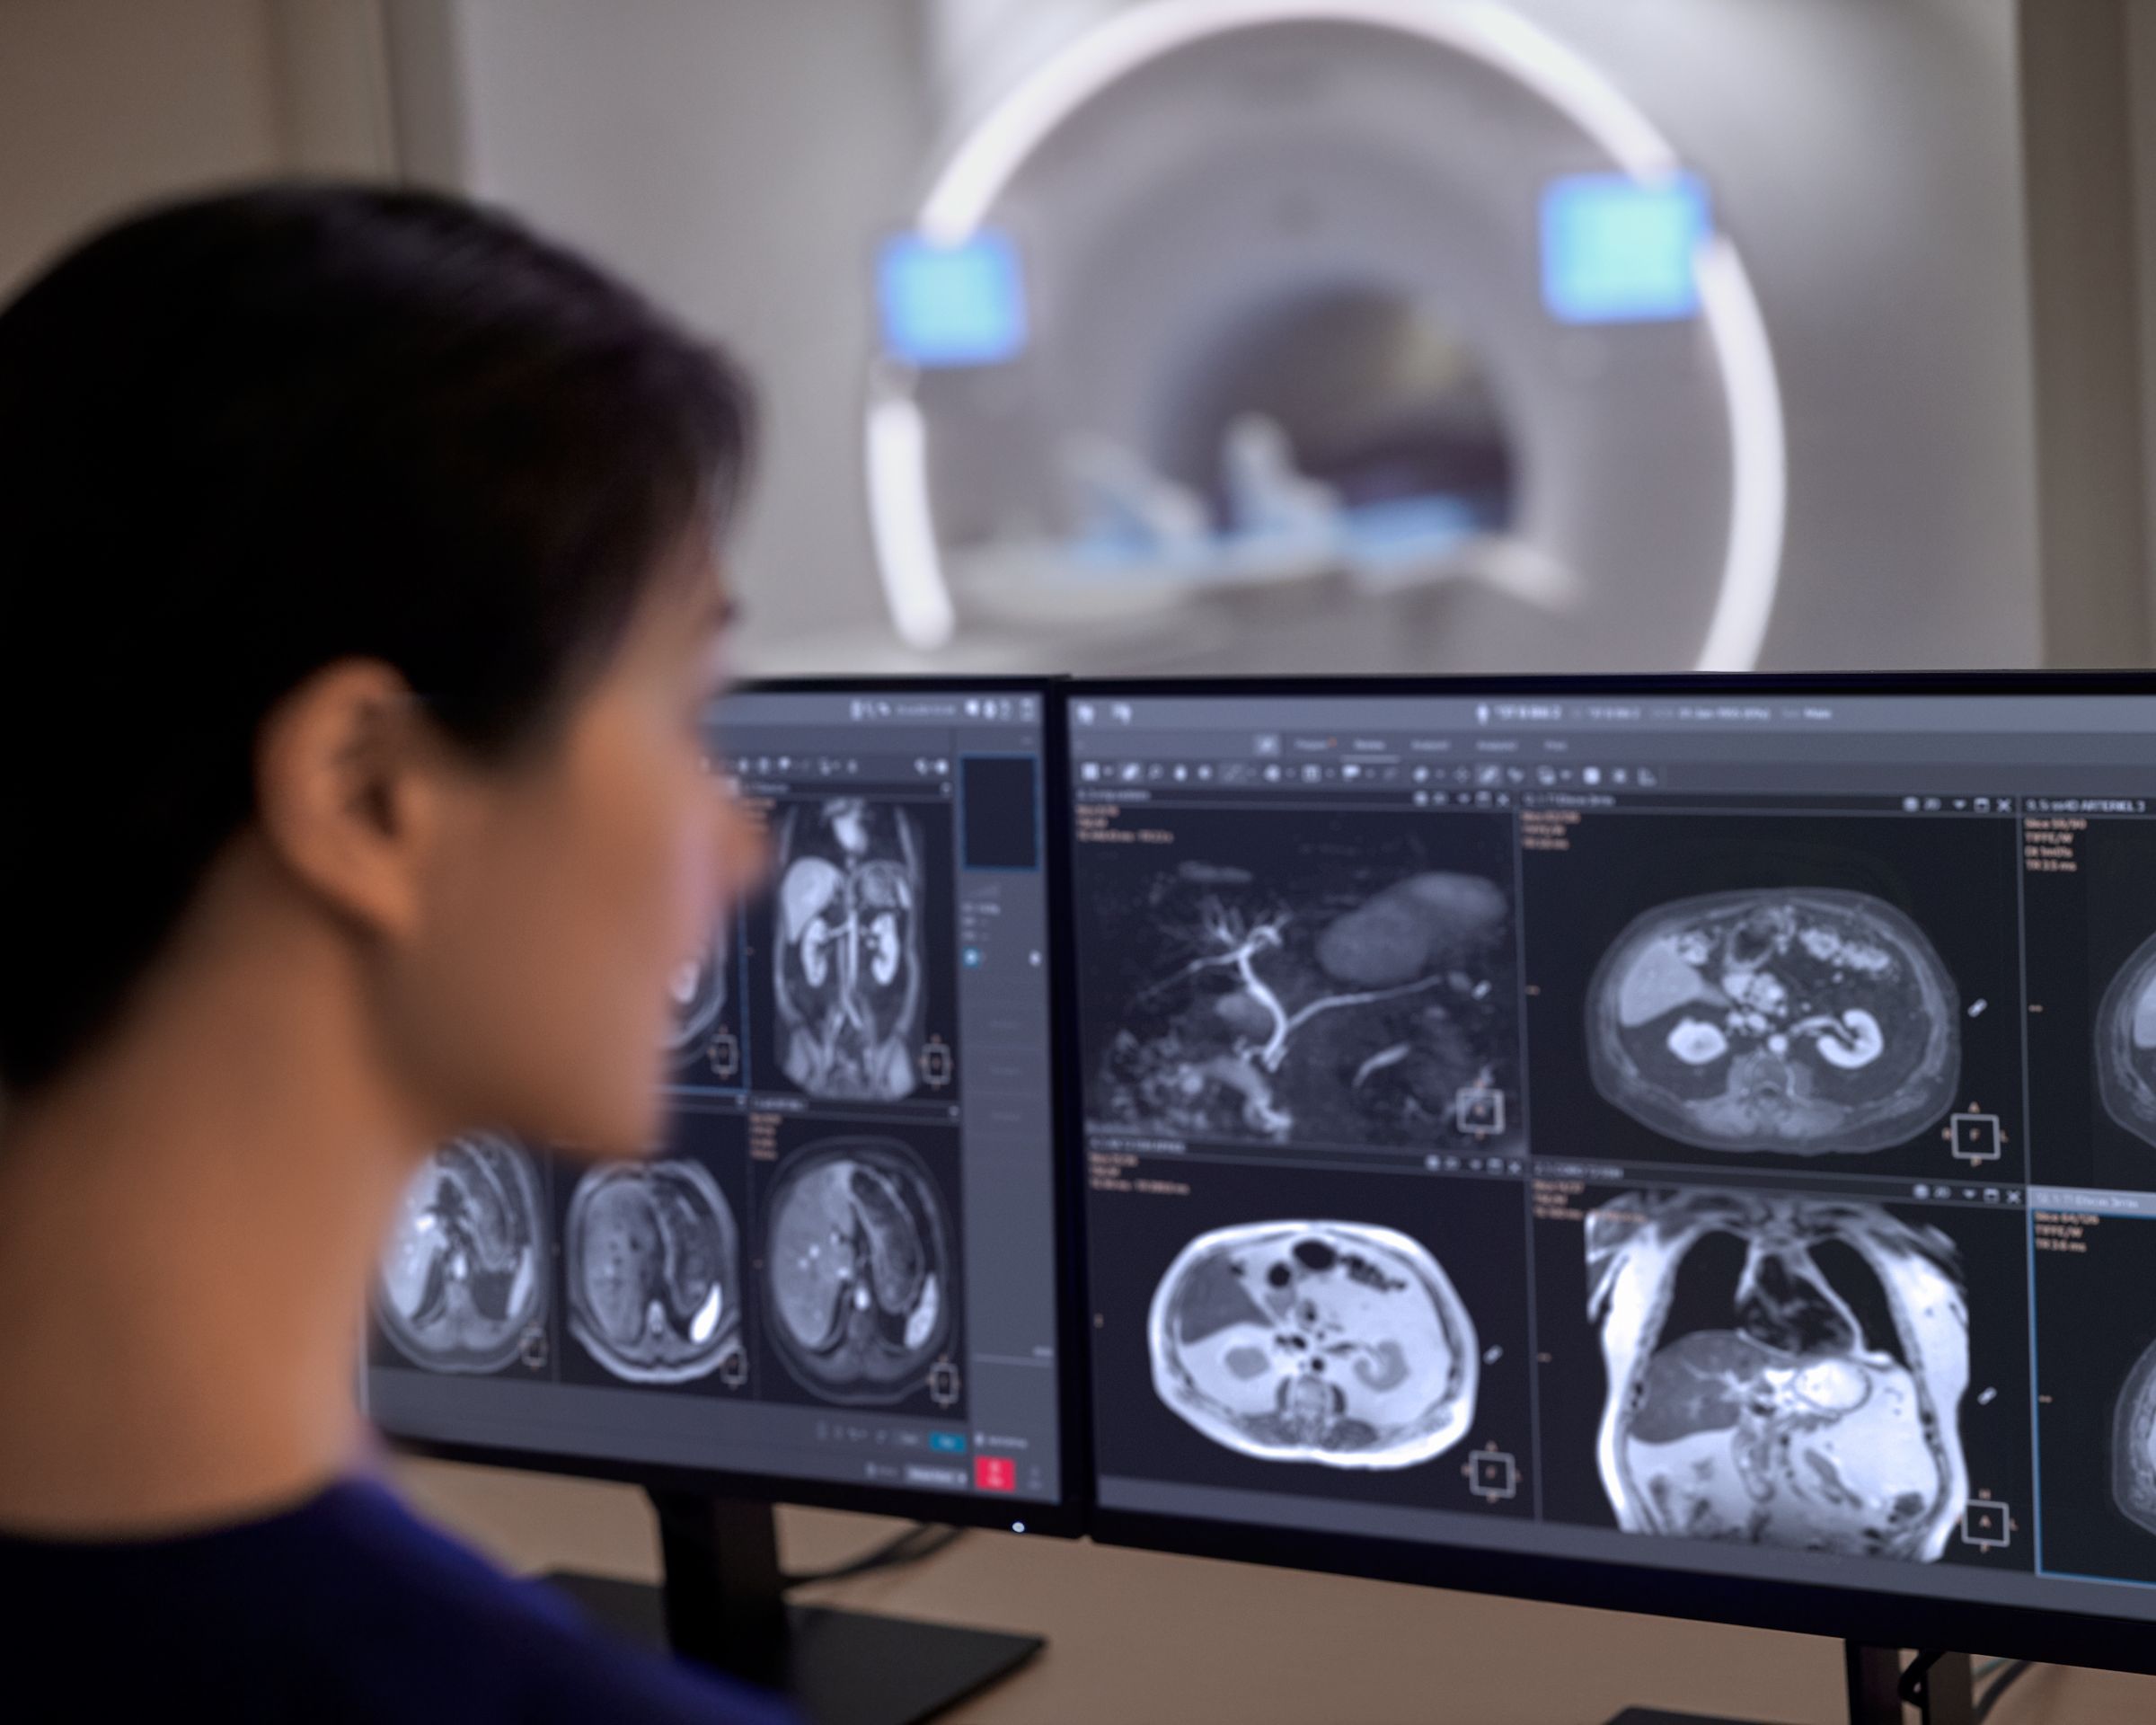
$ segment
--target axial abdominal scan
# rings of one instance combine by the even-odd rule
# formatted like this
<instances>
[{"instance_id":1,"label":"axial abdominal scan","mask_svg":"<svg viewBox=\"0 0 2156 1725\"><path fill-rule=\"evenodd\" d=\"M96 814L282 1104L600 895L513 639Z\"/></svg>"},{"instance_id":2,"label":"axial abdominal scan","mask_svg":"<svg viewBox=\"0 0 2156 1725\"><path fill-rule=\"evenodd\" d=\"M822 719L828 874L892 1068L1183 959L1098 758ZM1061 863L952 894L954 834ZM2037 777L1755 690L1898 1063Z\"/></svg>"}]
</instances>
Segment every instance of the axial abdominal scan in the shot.
<instances>
[{"instance_id":1,"label":"axial abdominal scan","mask_svg":"<svg viewBox=\"0 0 2156 1725\"><path fill-rule=\"evenodd\" d=\"M432 1154L403 1194L382 1261L375 1305L380 1328L399 1350L419 1366L439 1372L497 1372L543 1342L548 1289L539 1172L534 1159L504 1137L474 1133L451 1141Z\"/></svg>"},{"instance_id":2,"label":"axial abdominal scan","mask_svg":"<svg viewBox=\"0 0 2156 1725\"><path fill-rule=\"evenodd\" d=\"M800 1150L783 1166L767 1203L764 1242L768 1326L782 1361L802 1387L822 1400L843 1403L894 1403L923 1387L952 1334L957 1300L955 1230L927 1169L910 1146L890 1137L853 1137L825 1140Z\"/></svg>"},{"instance_id":3,"label":"axial abdominal scan","mask_svg":"<svg viewBox=\"0 0 2156 1725\"><path fill-rule=\"evenodd\" d=\"M2120 1127L2144 1141L2156 1146L2156 935L2141 944L2110 982L2099 1006L2096 1021L2096 1060L2099 1092L2107 1112Z\"/></svg>"},{"instance_id":4,"label":"axial abdominal scan","mask_svg":"<svg viewBox=\"0 0 2156 1725\"><path fill-rule=\"evenodd\" d=\"M1513 904L1497 867L1447 866L1393 828L1298 832L1272 823L1259 838L1223 828L1212 845L1178 836L1178 857L1121 873L1110 903L1088 908L1117 926L1081 932L1119 955L1094 986L1109 1009L1089 1050L1089 1122L1171 1137L1330 1144L1437 1145L1505 1141L1517 1133L1518 1009Z\"/></svg>"},{"instance_id":5,"label":"axial abdominal scan","mask_svg":"<svg viewBox=\"0 0 2156 1725\"><path fill-rule=\"evenodd\" d=\"M570 1202L564 1236L568 1320L571 1334L605 1370L628 1382L648 1384L678 1384L703 1376L739 1352L741 1344L740 1252L736 1217L711 1174L694 1161L671 1159L649 1163L613 1163L585 1173Z\"/></svg>"},{"instance_id":6,"label":"axial abdominal scan","mask_svg":"<svg viewBox=\"0 0 2156 1725\"><path fill-rule=\"evenodd\" d=\"M773 958L779 1057L784 1075L797 1089L817 1098L893 1101L910 1096L918 1083L916 1058L923 1041L926 990L922 928L926 871L919 817L902 804L858 797L836 797L790 806L776 827L776 936Z\"/></svg>"},{"instance_id":7,"label":"axial abdominal scan","mask_svg":"<svg viewBox=\"0 0 2156 1725\"><path fill-rule=\"evenodd\" d=\"M1398 1469L1429 1461L1458 1443L1474 1420L1479 1366L1475 1326L1444 1270L1427 1249L1405 1234L1369 1223L1269 1222L1217 1229L1189 1242L1163 1275L1150 1305L1148 1340L1154 1388L1164 1405L1212 1441L1254 1458L1359 1469Z\"/></svg>"},{"instance_id":8,"label":"axial abdominal scan","mask_svg":"<svg viewBox=\"0 0 2156 1725\"><path fill-rule=\"evenodd\" d=\"M1591 1321L1597 1325L1608 1384L1595 1454L1603 1485L1623 1530L1856 1556L1935 1561L1960 1525L1969 1485L1959 1421L1970 1373L1969 1317L1956 1248L1943 1233L1904 1222L1876 1203L1776 1193L1629 1192L1591 1212L1585 1226Z\"/></svg>"},{"instance_id":9,"label":"axial abdominal scan","mask_svg":"<svg viewBox=\"0 0 2156 1725\"><path fill-rule=\"evenodd\" d=\"M1594 1085L1606 1101L1657 1132L1695 1147L1737 1152L1771 1150L1807 1154L1874 1151L1905 1141L1937 1120L1953 1102L1960 1075L1959 1000L1955 982L1922 930L1891 905L1862 892L1795 888L1716 894L1668 903L1636 919L1604 956L1588 989L1587 1048Z\"/></svg>"}]
</instances>

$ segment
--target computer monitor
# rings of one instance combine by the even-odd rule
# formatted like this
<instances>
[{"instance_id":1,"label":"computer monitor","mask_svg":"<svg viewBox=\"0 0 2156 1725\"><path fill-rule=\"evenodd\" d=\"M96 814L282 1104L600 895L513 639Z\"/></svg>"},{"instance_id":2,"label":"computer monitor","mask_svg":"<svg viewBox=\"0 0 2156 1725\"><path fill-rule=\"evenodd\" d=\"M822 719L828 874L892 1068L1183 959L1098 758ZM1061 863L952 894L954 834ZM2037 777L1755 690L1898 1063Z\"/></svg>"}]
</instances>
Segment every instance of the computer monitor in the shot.
<instances>
[{"instance_id":1,"label":"computer monitor","mask_svg":"<svg viewBox=\"0 0 2156 1725\"><path fill-rule=\"evenodd\" d=\"M711 764L768 832L770 889L719 927L710 951L679 972L668 1136L651 1158L594 1165L482 1133L441 1147L407 1193L376 1290L365 1392L372 1418L393 1438L452 1456L626 1478L667 1491L799 1501L1027 1531L1076 1531L1064 1430L1065 1296L1049 1086L1052 979L1045 849L1047 694L1039 682L764 683L730 692L711 715Z\"/></svg>"},{"instance_id":2,"label":"computer monitor","mask_svg":"<svg viewBox=\"0 0 2156 1725\"><path fill-rule=\"evenodd\" d=\"M2156 1669L2156 681L2037 678L1085 684L1067 688L1071 1124L1078 1146L1099 1539L1913 1646Z\"/></svg>"}]
</instances>

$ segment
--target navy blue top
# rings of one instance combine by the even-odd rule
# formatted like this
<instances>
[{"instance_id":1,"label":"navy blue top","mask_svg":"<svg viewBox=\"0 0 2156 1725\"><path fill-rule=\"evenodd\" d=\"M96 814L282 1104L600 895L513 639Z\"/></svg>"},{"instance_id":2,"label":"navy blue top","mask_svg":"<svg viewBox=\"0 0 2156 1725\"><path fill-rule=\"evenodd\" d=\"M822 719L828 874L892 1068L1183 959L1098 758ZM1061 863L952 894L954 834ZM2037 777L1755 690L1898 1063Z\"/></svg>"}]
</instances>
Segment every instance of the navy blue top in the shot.
<instances>
[{"instance_id":1,"label":"navy blue top","mask_svg":"<svg viewBox=\"0 0 2156 1725\"><path fill-rule=\"evenodd\" d=\"M222 1721L431 1722L451 1725L650 1721L670 1725L791 1725L792 1715L781 1703L717 1676L633 1650L589 1627L568 1601L540 1584L514 1579L416 1518L382 1485L358 1481L336 1484L297 1508L256 1521L168 1538L123 1543L61 1542L0 1535L1 1712L14 1719L215 1719Z\"/></svg>"}]
</instances>

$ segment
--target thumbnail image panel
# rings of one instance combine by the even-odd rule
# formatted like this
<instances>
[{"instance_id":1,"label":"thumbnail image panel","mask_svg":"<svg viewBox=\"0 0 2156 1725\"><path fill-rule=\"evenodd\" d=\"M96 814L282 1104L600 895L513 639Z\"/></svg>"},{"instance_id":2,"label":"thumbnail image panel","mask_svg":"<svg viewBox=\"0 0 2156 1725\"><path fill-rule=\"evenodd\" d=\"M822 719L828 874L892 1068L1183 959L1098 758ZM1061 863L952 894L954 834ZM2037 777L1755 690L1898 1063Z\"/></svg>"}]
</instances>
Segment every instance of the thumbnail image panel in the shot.
<instances>
[{"instance_id":1,"label":"thumbnail image panel","mask_svg":"<svg viewBox=\"0 0 2156 1725\"><path fill-rule=\"evenodd\" d=\"M2156 1191L2156 821L2031 818L2024 823L2031 1179L2039 1182Z\"/></svg>"},{"instance_id":2,"label":"thumbnail image panel","mask_svg":"<svg viewBox=\"0 0 2156 1725\"><path fill-rule=\"evenodd\" d=\"M1837 1196L1543 1182L1533 1196L1544 1508L1550 1517L1648 1535L1899 1561L2031 1567L2026 1216L2012 1206L1887 1205Z\"/></svg>"},{"instance_id":3,"label":"thumbnail image panel","mask_svg":"<svg viewBox=\"0 0 2156 1725\"><path fill-rule=\"evenodd\" d=\"M854 1128L797 1119L780 1125L776 1160L754 1166L762 1344L765 1363L757 1381L765 1397L823 1405L875 1406L963 1419L966 1389L960 1332L963 1301L959 1139L954 1130L920 1127Z\"/></svg>"},{"instance_id":4,"label":"thumbnail image panel","mask_svg":"<svg viewBox=\"0 0 2156 1725\"><path fill-rule=\"evenodd\" d=\"M1515 1181L1173 1158L1097 1158L1090 1208L1096 1421L1102 1472L1169 1482L1439 1508L1532 1514L1524 1190Z\"/></svg>"},{"instance_id":5,"label":"thumbnail image panel","mask_svg":"<svg viewBox=\"0 0 2156 1725\"><path fill-rule=\"evenodd\" d=\"M403 1194L380 1260L374 1290L371 1358L376 1365L415 1367L433 1373L548 1378L554 1369L551 1262L553 1241L546 1167L538 1157L505 1137L476 1132L455 1137L431 1153Z\"/></svg>"},{"instance_id":6,"label":"thumbnail image panel","mask_svg":"<svg viewBox=\"0 0 2156 1725\"><path fill-rule=\"evenodd\" d=\"M1528 1020L1534 1085L1533 1148L1539 1154L1624 1161L1808 1167L1841 1161L1872 1173L2018 1181L2022 1176L2017 861L2012 822L1886 818L1587 815L1525 853Z\"/></svg>"},{"instance_id":7,"label":"thumbnail image panel","mask_svg":"<svg viewBox=\"0 0 2156 1725\"><path fill-rule=\"evenodd\" d=\"M1082 1047L1089 1124L1156 1137L1283 1144L1509 1147L1521 1143L1516 938L1511 829L1507 817L1337 810L1146 809L1146 843L1087 842L1077 846L1076 897Z\"/></svg>"},{"instance_id":8,"label":"thumbnail image panel","mask_svg":"<svg viewBox=\"0 0 2156 1725\"><path fill-rule=\"evenodd\" d=\"M742 1221L747 1204L746 1126L739 1117L685 1110L675 1117L665 1148L651 1157L581 1164L555 1161L565 1337L561 1372L565 1381L711 1393L742 1392L749 1380L745 1305L747 1281Z\"/></svg>"},{"instance_id":9,"label":"thumbnail image panel","mask_svg":"<svg viewBox=\"0 0 2156 1725\"><path fill-rule=\"evenodd\" d=\"M948 802L915 798L848 795L779 800L769 809L773 885L748 916L753 1080L759 1091L794 1092L818 1100L888 1103L956 1099L952 817Z\"/></svg>"},{"instance_id":10,"label":"thumbnail image panel","mask_svg":"<svg viewBox=\"0 0 2156 1725\"><path fill-rule=\"evenodd\" d=\"M745 1052L740 1026L744 994L740 969L742 940L737 916L730 912L718 919L705 950L679 968L671 981L675 1016L669 1047L671 1083L679 1087L701 1090L738 1091L745 1083Z\"/></svg>"},{"instance_id":11,"label":"thumbnail image panel","mask_svg":"<svg viewBox=\"0 0 2156 1725\"><path fill-rule=\"evenodd\" d=\"M2042 1499L2042 1567L2048 1571L2156 1584L2156 1218L2040 1212L2034 1216L2038 1450Z\"/></svg>"}]
</instances>

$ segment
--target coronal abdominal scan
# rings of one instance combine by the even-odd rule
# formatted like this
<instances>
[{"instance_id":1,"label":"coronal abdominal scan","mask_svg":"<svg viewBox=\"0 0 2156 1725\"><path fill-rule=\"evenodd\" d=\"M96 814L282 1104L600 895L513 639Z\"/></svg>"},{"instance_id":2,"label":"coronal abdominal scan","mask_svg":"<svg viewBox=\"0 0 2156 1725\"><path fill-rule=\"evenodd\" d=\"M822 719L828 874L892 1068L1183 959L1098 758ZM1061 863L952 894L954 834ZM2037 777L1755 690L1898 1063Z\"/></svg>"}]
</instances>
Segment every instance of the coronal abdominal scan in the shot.
<instances>
[{"instance_id":1,"label":"coronal abdominal scan","mask_svg":"<svg viewBox=\"0 0 2156 1725\"><path fill-rule=\"evenodd\" d=\"M1441 1266L1418 1242L1386 1227L1343 1222L1284 1221L1222 1228L1198 1236L1180 1252L1159 1283L1149 1311L1148 1339L1154 1390L1167 1408L1216 1444L1258 1459L1360 1469L1400 1469L1437 1457L1464 1437L1474 1417L1479 1367L1474 1324Z\"/></svg>"},{"instance_id":2,"label":"coronal abdominal scan","mask_svg":"<svg viewBox=\"0 0 2156 1725\"><path fill-rule=\"evenodd\" d=\"M808 1094L826 1098L899 1100L913 1092L926 1009L921 920L926 877L917 817L899 805L848 797L789 808L777 830L777 937L773 972L782 1066L788 1079Z\"/></svg>"},{"instance_id":3,"label":"coronal abdominal scan","mask_svg":"<svg viewBox=\"0 0 2156 1725\"><path fill-rule=\"evenodd\" d=\"M1903 1560L1937 1561L1957 1524L1968 1492L1958 1414L1970 1372L1968 1316L1954 1244L1937 1229L1908 1225L1878 1205L1851 1200L1700 1192L1622 1195L1586 1217L1589 1318L1599 1325L1608 1392L1597 1440L1597 1466L1620 1526L1627 1531ZM1717 1325L1671 1335L1678 1280L1688 1256L1719 1234L1741 1243L1743 1261ZM1870 1333L1833 1277L1872 1277L1891 1325Z\"/></svg>"},{"instance_id":4,"label":"coronal abdominal scan","mask_svg":"<svg viewBox=\"0 0 2156 1725\"><path fill-rule=\"evenodd\" d=\"M485 1133L455 1138L432 1154L403 1194L381 1262L375 1305L381 1328L396 1347L417 1364L438 1372L493 1372L523 1356L532 1364L543 1364L548 1286L539 1172L530 1155L506 1139Z\"/></svg>"},{"instance_id":5,"label":"coronal abdominal scan","mask_svg":"<svg viewBox=\"0 0 2156 1725\"><path fill-rule=\"evenodd\" d=\"M601 1366L618 1377L636 1384L676 1384L704 1376L729 1359L741 1370L739 1236L730 1205L708 1171L692 1161L669 1159L650 1163L612 1163L583 1175L570 1201L565 1233L568 1318L571 1333Z\"/></svg>"},{"instance_id":6,"label":"coronal abdominal scan","mask_svg":"<svg viewBox=\"0 0 2156 1725\"><path fill-rule=\"evenodd\" d=\"M1502 1089L1518 1042L1507 895L1478 874L1429 870L1359 880L1348 867L1333 888L1276 890L1243 866L1190 860L1151 880L1142 907L1161 962L1125 1002L1093 1088L1095 1121L1188 1137L1416 1143L1455 1134L1500 1135L1507 1128Z\"/></svg>"},{"instance_id":7,"label":"coronal abdominal scan","mask_svg":"<svg viewBox=\"0 0 2156 1725\"><path fill-rule=\"evenodd\" d=\"M1587 1045L1592 1080L1604 1099L1658 1133L1694 1146L1729 1151L1869 1152L1904 1141L1939 1118L1952 1102L1960 1075L1960 1004L1955 983L1922 931L1895 907L1866 893L1793 889L1718 894L1666 904L1636 919L1604 957L1588 988Z\"/></svg>"}]
</instances>

